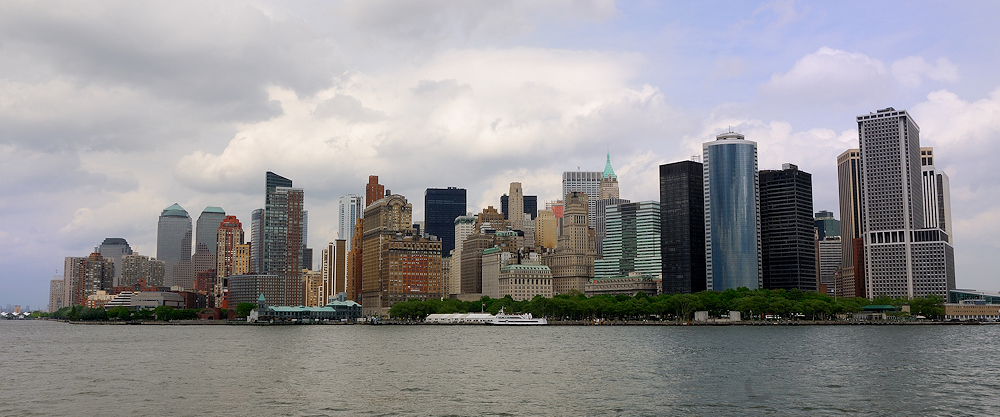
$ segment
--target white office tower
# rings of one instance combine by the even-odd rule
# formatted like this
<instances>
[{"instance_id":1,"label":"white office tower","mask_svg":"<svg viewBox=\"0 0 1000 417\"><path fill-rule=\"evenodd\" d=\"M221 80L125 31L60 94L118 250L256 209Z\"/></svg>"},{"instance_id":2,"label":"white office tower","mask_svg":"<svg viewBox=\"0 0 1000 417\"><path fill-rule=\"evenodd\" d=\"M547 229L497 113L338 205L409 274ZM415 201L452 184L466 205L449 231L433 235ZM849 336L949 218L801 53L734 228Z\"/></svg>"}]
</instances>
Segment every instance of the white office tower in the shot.
<instances>
[{"instance_id":1,"label":"white office tower","mask_svg":"<svg viewBox=\"0 0 1000 417\"><path fill-rule=\"evenodd\" d=\"M355 231L355 227L358 219L362 218L365 206L365 201L363 196L352 194L340 196L338 207L338 238L346 241L346 251L351 251L351 244Z\"/></svg>"},{"instance_id":2,"label":"white office tower","mask_svg":"<svg viewBox=\"0 0 1000 417\"><path fill-rule=\"evenodd\" d=\"M955 289L954 252L946 232L939 227L925 228L925 216L919 138L919 128L906 111L897 111L891 107L857 117L860 142L862 169L862 188L863 234L865 241L866 296L870 299L881 295L914 297L937 294L947 298L949 289Z\"/></svg>"},{"instance_id":3,"label":"white office tower","mask_svg":"<svg viewBox=\"0 0 1000 417\"><path fill-rule=\"evenodd\" d=\"M454 222L455 236L455 249L451 251L449 288L447 290L449 294L461 294L461 253L464 247L464 241L475 232L476 216L468 215L457 217Z\"/></svg>"},{"instance_id":4,"label":"white office tower","mask_svg":"<svg viewBox=\"0 0 1000 417\"><path fill-rule=\"evenodd\" d=\"M571 192L581 192L587 194L588 198L588 224L590 228L595 229L597 225L596 216L597 201L599 196L600 183L604 173L598 172L571 171L563 173L562 186L562 198Z\"/></svg>"},{"instance_id":5,"label":"white office tower","mask_svg":"<svg viewBox=\"0 0 1000 417\"><path fill-rule=\"evenodd\" d=\"M948 243L954 245L954 241L951 217L950 190L949 178L945 172L935 169L934 162L933 147L924 147L920 149L921 154L922 182L923 186L922 190L924 197L924 228L941 228L948 236Z\"/></svg>"}]
</instances>

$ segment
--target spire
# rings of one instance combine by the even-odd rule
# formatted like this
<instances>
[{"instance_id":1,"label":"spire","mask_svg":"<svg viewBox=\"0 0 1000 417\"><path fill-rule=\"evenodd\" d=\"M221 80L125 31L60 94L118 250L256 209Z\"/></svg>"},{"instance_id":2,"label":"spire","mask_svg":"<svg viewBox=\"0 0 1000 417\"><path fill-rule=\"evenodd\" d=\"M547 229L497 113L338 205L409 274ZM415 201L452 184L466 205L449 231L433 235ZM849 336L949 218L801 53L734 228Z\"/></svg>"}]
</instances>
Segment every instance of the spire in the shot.
<instances>
[{"instance_id":1,"label":"spire","mask_svg":"<svg viewBox=\"0 0 1000 417\"><path fill-rule=\"evenodd\" d=\"M617 177L613 170L610 159L610 153L608 150L607 156L607 160L605 168L601 177L606 179L608 178L617 179Z\"/></svg>"}]
</instances>

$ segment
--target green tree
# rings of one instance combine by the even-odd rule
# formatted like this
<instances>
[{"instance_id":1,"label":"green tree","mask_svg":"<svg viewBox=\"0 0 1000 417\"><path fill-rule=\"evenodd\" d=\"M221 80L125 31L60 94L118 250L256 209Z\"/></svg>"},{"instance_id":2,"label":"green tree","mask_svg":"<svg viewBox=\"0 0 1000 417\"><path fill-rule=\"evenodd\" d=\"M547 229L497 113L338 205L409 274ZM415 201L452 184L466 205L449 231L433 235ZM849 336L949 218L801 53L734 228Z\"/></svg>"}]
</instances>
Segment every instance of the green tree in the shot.
<instances>
[{"instance_id":1,"label":"green tree","mask_svg":"<svg viewBox=\"0 0 1000 417\"><path fill-rule=\"evenodd\" d=\"M174 311L174 307L163 305L153 308L153 312L157 320L163 321L167 321L171 319Z\"/></svg>"},{"instance_id":2,"label":"green tree","mask_svg":"<svg viewBox=\"0 0 1000 417\"><path fill-rule=\"evenodd\" d=\"M239 303L236 308L236 315L239 317L247 317L251 311L257 307L255 303Z\"/></svg>"},{"instance_id":3,"label":"green tree","mask_svg":"<svg viewBox=\"0 0 1000 417\"><path fill-rule=\"evenodd\" d=\"M128 320L131 316L131 312L126 307L122 306L118 306L112 308L107 311L107 314L110 319L119 320Z\"/></svg>"}]
</instances>

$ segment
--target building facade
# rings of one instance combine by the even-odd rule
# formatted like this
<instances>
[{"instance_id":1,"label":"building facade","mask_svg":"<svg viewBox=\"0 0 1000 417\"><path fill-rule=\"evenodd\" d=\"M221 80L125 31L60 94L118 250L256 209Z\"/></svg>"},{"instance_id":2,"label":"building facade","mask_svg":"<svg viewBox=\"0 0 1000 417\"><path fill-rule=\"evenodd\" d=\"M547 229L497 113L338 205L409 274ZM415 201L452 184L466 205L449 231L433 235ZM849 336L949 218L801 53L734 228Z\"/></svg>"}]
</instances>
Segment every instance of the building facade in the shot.
<instances>
[{"instance_id":1,"label":"building facade","mask_svg":"<svg viewBox=\"0 0 1000 417\"><path fill-rule=\"evenodd\" d=\"M99 291L108 291L113 289L114 277L114 264L112 258L106 258L96 252L86 257L65 257L64 272L64 306L72 306L85 305L88 297L95 294Z\"/></svg>"},{"instance_id":2,"label":"building facade","mask_svg":"<svg viewBox=\"0 0 1000 417\"><path fill-rule=\"evenodd\" d=\"M921 171L922 189L924 197L924 228L938 228L946 233L948 237L948 243L954 245L951 213L950 190L950 181L947 174L935 168L933 148L927 147L921 147Z\"/></svg>"},{"instance_id":3,"label":"building facade","mask_svg":"<svg viewBox=\"0 0 1000 417\"><path fill-rule=\"evenodd\" d=\"M455 219L466 214L466 190L462 188L449 187L444 189L434 188L426 188L424 201L426 233L437 237L441 240L443 256L448 256L456 246L455 235Z\"/></svg>"},{"instance_id":4,"label":"building facade","mask_svg":"<svg viewBox=\"0 0 1000 417\"><path fill-rule=\"evenodd\" d=\"M106 258L112 259L115 267L114 281L116 286L120 282L122 271L122 260L123 256L132 254L133 252L127 241L123 238L106 238L99 247L97 252Z\"/></svg>"},{"instance_id":5,"label":"building facade","mask_svg":"<svg viewBox=\"0 0 1000 417\"><path fill-rule=\"evenodd\" d=\"M127 255L122 258L122 275L119 285L129 287L141 286L142 287L161 287L165 286L166 262L138 254L131 255Z\"/></svg>"},{"instance_id":6,"label":"building facade","mask_svg":"<svg viewBox=\"0 0 1000 417\"><path fill-rule=\"evenodd\" d=\"M955 288L954 254L947 233L938 227L925 228L924 200L918 126L906 111L898 111L890 107L857 117L862 167L861 194L863 217L863 236L865 240L865 284L868 299L882 295L915 297L929 294L948 295L948 290Z\"/></svg>"},{"instance_id":7,"label":"building facade","mask_svg":"<svg viewBox=\"0 0 1000 417\"><path fill-rule=\"evenodd\" d=\"M588 204L587 225L592 229L596 228L596 205L600 192L600 182L603 176L603 172L593 171L569 171L563 173L562 182L562 195L564 196L572 192L577 192L586 194L588 199Z\"/></svg>"},{"instance_id":8,"label":"building facade","mask_svg":"<svg viewBox=\"0 0 1000 417\"><path fill-rule=\"evenodd\" d=\"M607 207L607 219L608 229L605 241L605 257L594 262L594 278L599 279L627 275L634 272L657 277L662 271L662 259L660 250L661 232L661 211L659 201L644 201L635 203L623 203Z\"/></svg>"},{"instance_id":9,"label":"building facade","mask_svg":"<svg viewBox=\"0 0 1000 417\"><path fill-rule=\"evenodd\" d=\"M815 229L811 174L800 170L793 164L784 164L782 170L764 170L759 172L761 262L763 287L767 289L798 289L804 291L816 291L818 287L817 276Z\"/></svg>"},{"instance_id":10,"label":"building facade","mask_svg":"<svg viewBox=\"0 0 1000 417\"><path fill-rule=\"evenodd\" d=\"M186 288L191 288L193 284L193 279L191 261L192 233L192 222L190 216L182 207L175 203L162 211L158 221L157 244L157 253L156 258L165 262L165 269L164 286L180 286Z\"/></svg>"},{"instance_id":11,"label":"building facade","mask_svg":"<svg viewBox=\"0 0 1000 417\"><path fill-rule=\"evenodd\" d=\"M731 132L719 135L716 140L703 144L703 166L706 272L706 289L718 291L743 287L753 289L762 288L759 190L757 170L757 150L755 142L745 140L744 135Z\"/></svg>"},{"instance_id":12,"label":"building facade","mask_svg":"<svg viewBox=\"0 0 1000 417\"><path fill-rule=\"evenodd\" d=\"M587 213L589 199L586 193L572 191L565 195L560 235L557 239L556 249L543 255L542 260L544 264L550 268L553 276L553 294L564 294L573 292L584 293L587 282L594 277L594 263L597 257L594 240L596 235L589 226Z\"/></svg>"},{"instance_id":13,"label":"building facade","mask_svg":"<svg viewBox=\"0 0 1000 417\"><path fill-rule=\"evenodd\" d=\"M839 273L836 277L838 291L842 291L838 296L845 297L866 297L866 292L864 286L864 249L862 228L861 181L861 166L860 149L849 149L837 157L839 200L841 219L840 223L841 229L842 258Z\"/></svg>"},{"instance_id":14,"label":"building facade","mask_svg":"<svg viewBox=\"0 0 1000 417\"><path fill-rule=\"evenodd\" d=\"M340 197L338 201L338 239L346 241L346 250L350 252L351 246L351 241L355 231L355 226L357 222L363 215L365 204L364 197L354 194L348 194Z\"/></svg>"},{"instance_id":15,"label":"building facade","mask_svg":"<svg viewBox=\"0 0 1000 417\"><path fill-rule=\"evenodd\" d=\"M705 216L704 203L703 164L693 161L682 161L659 166L661 222L662 291L667 294L700 292L706 290L705 251Z\"/></svg>"}]
</instances>

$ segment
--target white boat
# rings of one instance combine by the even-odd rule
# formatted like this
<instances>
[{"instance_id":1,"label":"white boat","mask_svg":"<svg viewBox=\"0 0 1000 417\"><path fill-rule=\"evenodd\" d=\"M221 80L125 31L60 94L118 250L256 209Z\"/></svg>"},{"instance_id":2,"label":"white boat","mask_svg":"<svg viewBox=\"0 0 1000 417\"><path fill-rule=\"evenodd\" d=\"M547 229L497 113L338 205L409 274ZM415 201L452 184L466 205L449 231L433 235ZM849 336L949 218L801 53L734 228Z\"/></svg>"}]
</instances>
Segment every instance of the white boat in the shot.
<instances>
[{"instance_id":1,"label":"white boat","mask_svg":"<svg viewBox=\"0 0 1000 417\"><path fill-rule=\"evenodd\" d=\"M547 322L546 318L533 318L532 313L520 314L506 314L502 308L489 324L498 325L546 325Z\"/></svg>"}]
</instances>

